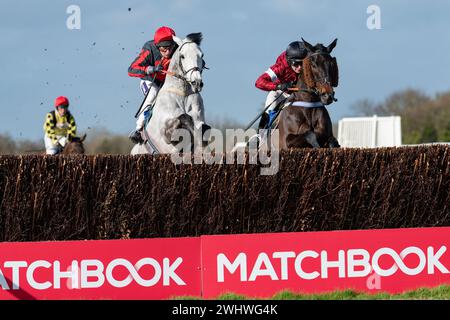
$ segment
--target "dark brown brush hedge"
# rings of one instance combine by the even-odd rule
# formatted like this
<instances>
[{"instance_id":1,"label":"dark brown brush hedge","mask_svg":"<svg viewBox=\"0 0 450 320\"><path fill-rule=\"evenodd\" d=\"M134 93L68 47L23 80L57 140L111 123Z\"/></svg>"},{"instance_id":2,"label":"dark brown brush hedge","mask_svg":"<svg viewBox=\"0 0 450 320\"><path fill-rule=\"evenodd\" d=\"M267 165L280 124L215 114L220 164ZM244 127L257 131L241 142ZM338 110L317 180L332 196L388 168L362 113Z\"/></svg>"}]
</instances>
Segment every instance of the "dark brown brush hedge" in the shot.
<instances>
[{"instance_id":1,"label":"dark brown brush hedge","mask_svg":"<svg viewBox=\"0 0 450 320\"><path fill-rule=\"evenodd\" d=\"M196 236L210 234L254 233L415 227L450 226L450 146L435 146L365 149L312 150L307 149L282 152L280 162L280 171L275 176L260 176L260 166L251 164L239 165L174 165L168 156L0 156L0 241L25 241Z\"/></svg>"}]
</instances>

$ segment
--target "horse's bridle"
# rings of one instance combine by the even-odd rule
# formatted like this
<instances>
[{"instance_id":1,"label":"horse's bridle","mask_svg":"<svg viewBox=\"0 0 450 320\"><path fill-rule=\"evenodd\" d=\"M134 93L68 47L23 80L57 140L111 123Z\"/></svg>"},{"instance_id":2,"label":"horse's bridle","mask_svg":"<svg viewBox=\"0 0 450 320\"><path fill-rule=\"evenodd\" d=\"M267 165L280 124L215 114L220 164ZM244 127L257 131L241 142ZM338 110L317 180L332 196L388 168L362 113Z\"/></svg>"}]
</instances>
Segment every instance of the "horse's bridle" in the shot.
<instances>
[{"instance_id":1,"label":"horse's bridle","mask_svg":"<svg viewBox=\"0 0 450 320\"><path fill-rule=\"evenodd\" d=\"M321 87L328 87L333 88L331 81L327 78L329 77L324 77L317 79L313 74L315 86L314 88L310 88L302 91L309 91L317 95L318 96L322 96L326 94L331 94L333 98L334 102L338 100L334 98L334 91L333 89L331 93L325 92L323 93L319 91L317 84L320 84ZM308 59L313 56L318 55L329 56L331 55L327 52L319 51L311 54L307 56L304 60ZM312 64L312 60L310 60L311 62Z\"/></svg>"},{"instance_id":2,"label":"horse's bridle","mask_svg":"<svg viewBox=\"0 0 450 320\"><path fill-rule=\"evenodd\" d=\"M202 73L204 69L210 69L205 66L205 61L202 59L203 64L201 68L197 66L191 68L185 71L181 62L181 55L178 60L178 65L180 70L182 74L181 76L177 74L172 75L174 76L179 79L180 79L189 84L192 84L192 81L189 81L186 76L190 72L198 71L201 73ZM191 41L183 43L179 48L178 50L181 54L181 50L183 46L190 43L195 43Z\"/></svg>"}]
</instances>

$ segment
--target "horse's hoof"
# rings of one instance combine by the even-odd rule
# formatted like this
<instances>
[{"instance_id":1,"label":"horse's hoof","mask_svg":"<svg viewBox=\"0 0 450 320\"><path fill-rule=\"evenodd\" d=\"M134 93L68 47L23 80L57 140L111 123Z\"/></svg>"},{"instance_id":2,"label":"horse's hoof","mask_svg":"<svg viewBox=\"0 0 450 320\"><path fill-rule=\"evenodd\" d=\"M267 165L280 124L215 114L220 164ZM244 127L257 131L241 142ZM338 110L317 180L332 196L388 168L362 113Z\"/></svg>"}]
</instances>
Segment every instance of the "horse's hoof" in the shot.
<instances>
[{"instance_id":1,"label":"horse's hoof","mask_svg":"<svg viewBox=\"0 0 450 320\"><path fill-rule=\"evenodd\" d=\"M141 132L136 130L137 131L132 132L129 136L129 138L133 143L138 144L142 144L144 141L141 135Z\"/></svg>"},{"instance_id":2,"label":"horse's hoof","mask_svg":"<svg viewBox=\"0 0 450 320\"><path fill-rule=\"evenodd\" d=\"M330 137L329 143L329 147L332 148L339 148L341 147L336 138L332 137L331 139Z\"/></svg>"},{"instance_id":3,"label":"horse's hoof","mask_svg":"<svg viewBox=\"0 0 450 320\"><path fill-rule=\"evenodd\" d=\"M207 141L208 139L209 141L210 133L211 126L210 126L206 124L202 124L201 128L202 134L203 139Z\"/></svg>"}]
</instances>

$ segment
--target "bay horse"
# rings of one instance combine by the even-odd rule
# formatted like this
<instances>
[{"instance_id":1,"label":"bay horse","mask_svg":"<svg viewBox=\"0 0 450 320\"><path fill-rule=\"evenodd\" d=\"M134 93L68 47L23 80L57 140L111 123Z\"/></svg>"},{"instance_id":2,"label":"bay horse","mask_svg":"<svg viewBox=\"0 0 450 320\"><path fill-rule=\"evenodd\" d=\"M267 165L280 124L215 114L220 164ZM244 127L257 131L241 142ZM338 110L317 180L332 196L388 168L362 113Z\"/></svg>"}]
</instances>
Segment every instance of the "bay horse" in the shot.
<instances>
[{"instance_id":1,"label":"bay horse","mask_svg":"<svg viewBox=\"0 0 450 320\"><path fill-rule=\"evenodd\" d=\"M61 153L61 154L65 155L76 154L84 154L85 152L83 142L86 138L86 134L84 134L81 138L79 137L75 137L71 139L71 141L66 144L63 149Z\"/></svg>"},{"instance_id":2,"label":"bay horse","mask_svg":"<svg viewBox=\"0 0 450 320\"><path fill-rule=\"evenodd\" d=\"M337 44L337 38L327 47L320 43L313 46L302 38L305 46L308 52L306 57L302 60L302 70L292 94L287 101L287 103L280 113L278 121L279 136L281 149L286 150L293 147L299 148L304 147L312 147L314 148L325 147L335 148L340 146L332 131L332 123L328 112L325 106L337 101L334 97L334 87L338 87L338 68L336 58L329 55Z\"/></svg>"}]
</instances>

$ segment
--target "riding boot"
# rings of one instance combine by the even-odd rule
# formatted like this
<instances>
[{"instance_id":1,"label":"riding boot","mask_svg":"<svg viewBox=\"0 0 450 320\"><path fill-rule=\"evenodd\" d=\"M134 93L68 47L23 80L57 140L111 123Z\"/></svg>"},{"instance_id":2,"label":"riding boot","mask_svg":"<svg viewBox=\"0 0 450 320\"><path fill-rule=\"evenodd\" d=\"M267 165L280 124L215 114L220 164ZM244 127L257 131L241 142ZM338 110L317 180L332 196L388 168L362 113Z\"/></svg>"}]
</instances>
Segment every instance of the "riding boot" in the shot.
<instances>
[{"instance_id":1,"label":"riding boot","mask_svg":"<svg viewBox=\"0 0 450 320\"><path fill-rule=\"evenodd\" d=\"M265 129L268 123L269 119L269 115L265 112L261 115L261 117L258 127L259 130L264 129Z\"/></svg>"}]
</instances>

